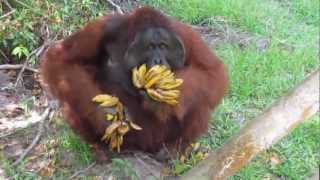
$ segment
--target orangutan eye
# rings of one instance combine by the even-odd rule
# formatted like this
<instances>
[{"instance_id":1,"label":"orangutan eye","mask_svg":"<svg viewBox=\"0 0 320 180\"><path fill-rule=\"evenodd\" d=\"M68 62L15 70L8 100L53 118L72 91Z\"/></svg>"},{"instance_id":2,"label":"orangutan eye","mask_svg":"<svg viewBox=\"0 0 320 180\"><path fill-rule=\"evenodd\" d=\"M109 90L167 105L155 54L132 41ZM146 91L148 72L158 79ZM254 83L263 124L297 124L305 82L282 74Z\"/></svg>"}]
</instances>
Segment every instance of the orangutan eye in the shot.
<instances>
[{"instance_id":1,"label":"orangutan eye","mask_svg":"<svg viewBox=\"0 0 320 180\"><path fill-rule=\"evenodd\" d=\"M159 47L162 49L166 49L167 48L167 44L163 43L160 43Z\"/></svg>"}]
</instances>

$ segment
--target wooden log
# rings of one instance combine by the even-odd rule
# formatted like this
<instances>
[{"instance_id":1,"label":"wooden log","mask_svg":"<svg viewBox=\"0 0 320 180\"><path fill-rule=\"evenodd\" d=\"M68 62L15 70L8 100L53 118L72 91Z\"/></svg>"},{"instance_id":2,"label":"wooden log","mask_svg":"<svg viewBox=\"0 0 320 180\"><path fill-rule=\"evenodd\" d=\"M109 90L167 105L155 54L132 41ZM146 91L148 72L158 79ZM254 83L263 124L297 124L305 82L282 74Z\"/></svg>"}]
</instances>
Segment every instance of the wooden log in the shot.
<instances>
[{"instance_id":1,"label":"wooden log","mask_svg":"<svg viewBox=\"0 0 320 180\"><path fill-rule=\"evenodd\" d=\"M255 157L260 152L268 148L273 144L292 131L297 125L316 113L319 109L319 70L318 70L310 75L302 82L290 91L287 96L281 98L259 116L255 119L249 122L216 151L209 155L207 159L204 160L192 169L180 177L180 179L187 180L198 180L211 179L215 180L226 179L234 174L249 161Z\"/></svg>"}]
</instances>

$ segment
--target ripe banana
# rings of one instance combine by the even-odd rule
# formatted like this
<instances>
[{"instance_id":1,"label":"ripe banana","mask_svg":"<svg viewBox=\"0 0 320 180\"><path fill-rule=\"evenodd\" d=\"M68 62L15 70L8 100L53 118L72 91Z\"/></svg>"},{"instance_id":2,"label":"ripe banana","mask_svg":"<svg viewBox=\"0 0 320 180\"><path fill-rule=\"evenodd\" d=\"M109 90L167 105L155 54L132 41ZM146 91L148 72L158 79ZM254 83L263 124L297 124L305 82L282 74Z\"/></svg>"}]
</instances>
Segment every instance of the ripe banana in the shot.
<instances>
[{"instance_id":1,"label":"ripe banana","mask_svg":"<svg viewBox=\"0 0 320 180\"><path fill-rule=\"evenodd\" d=\"M143 84L141 82L138 71L137 67L136 66L133 70L132 75L132 80L134 85L138 88L144 87L143 86Z\"/></svg>"},{"instance_id":2,"label":"ripe banana","mask_svg":"<svg viewBox=\"0 0 320 180\"><path fill-rule=\"evenodd\" d=\"M121 122L119 121L115 121L117 122L113 122L111 125L106 128L104 136L103 136L102 140L107 140L108 142L108 137L111 137L109 136L116 133L112 133L121 125Z\"/></svg>"},{"instance_id":3,"label":"ripe banana","mask_svg":"<svg viewBox=\"0 0 320 180\"><path fill-rule=\"evenodd\" d=\"M129 124L132 129L138 130L142 130L142 128L136 124L131 121L130 120Z\"/></svg>"},{"instance_id":4,"label":"ripe banana","mask_svg":"<svg viewBox=\"0 0 320 180\"><path fill-rule=\"evenodd\" d=\"M177 79L171 80L163 79L165 80L161 80L157 85L157 88L165 90L168 90L178 88L183 82L183 80L181 79Z\"/></svg>"},{"instance_id":5,"label":"ripe banana","mask_svg":"<svg viewBox=\"0 0 320 180\"><path fill-rule=\"evenodd\" d=\"M139 68L136 67L133 69L132 78L134 85L138 88L142 88L145 82L145 75L147 71L147 69L146 64L141 65Z\"/></svg>"},{"instance_id":6,"label":"ripe banana","mask_svg":"<svg viewBox=\"0 0 320 180\"><path fill-rule=\"evenodd\" d=\"M123 135L125 134L129 131L130 127L129 126L125 121L122 125L121 123L121 127L120 125L117 130L120 135Z\"/></svg>"},{"instance_id":7,"label":"ripe banana","mask_svg":"<svg viewBox=\"0 0 320 180\"><path fill-rule=\"evenodd\" d=\"M177 99L179 97L180 93L180 91L178 90L165 90L157 89L157 92L163 96L165 100L166 99Z\"/></svg>"},{"instance_id":8,"label":"ripe banana","mask_svg":"<svg viewBox=\"0 0 320 180\"><path fill-rule=\"evenodd\" d=\"M155 100L158 101L162 102L164 98L160 93L153 89L146 89L147 92L150 97Z\"/></svg>"},{"instance_id":9,"label":"ripe banana","mask_svg":"<svg viewBox=\"0 0 320 180\"><path fill-rule=\"evenodd\" d=\"M114 120L114 118L117 117L111 114L106 114L106 119L109 121Z\"/></svg>"},{"instance_id":10,"label":"ripe banana","mask_svg":"<svg viewBox=\"0 0 320 180\"><path fill-rule=\"evenodd\" d=\"M160 74L155 74L150 80L146 81L146 84L144 86L145 89L147 89L151 87L152 86L162 78L161 74L159 73Z\"/></svg>"},{"instance_id":11,"label":"ripe banana","mask_svg":"<svg viewBox=\"0 0 320 180\"><path fill-rule=\"evenodd\" d=\"M138 70L138 73L140 77L145 77L145 75L147 71L147 69L146 64L144 64L140 66Z\"/></svg>"},{"instance_id":12,"label":"ripe banana","mask_svg":"<svg viewBox=\"0 0 320 180\"><path fill-rule=\"evenodd\" d=\"M105 132L101 140L106 142L110 144L109 145L110 150L112 150L116 148L119 153L120 151L120 147L123 143L123 137L131 128L137 130L142 130L142 128L134 123L132 121L125 117L125 110L123 105L119 100L118 98L110 95L104 94L103 94L95 96L92 100L95 102L99 102L101 106L109 107L108 108L112 107L114 111L110 112L107 112L105 116L106 120L111 121L113 122L105 129ZM143 66L138 69L135 72L137 76L142 77L143 77L146 72L146 67Z\"/></svg>"},{"instance_id":13,"label":"ripe banana","mask_svg":"<svg viewBox=\"0 0 320 180\"><path fill-rule=\"evenodd\" d=\"M147 89L147 92L151 98L157 101L166 103L171 105L175 105L179 102L175 99L177 99L180 94L181 93L177 90L172 90L164 91L160 89Z\"/></svg>"},{"instance_id":14,"label":"ripe banana","mask_svg":"<svg viewBox=\"0 0 320 180\"><path fill-rule=\"evenodd\" d=\"M145 89L147 93L153 100L166 103L171 105L175 105L179 102L177 100L180 94L180 91L175 89L178 88L183 83L183 79L177 79L172 71L165 66L163 65L156 65L152 67L148 70L147 69L145 63L138 68L138 67L133 68L132 77L133 83L137 88L141 89L141 88Z\"/></svg>"},{"instance_id":15,"label":"ripe banana","mask_svg":"<svg viewBox=\"0 0 320 180\"><path fill-rule=\"evenodd\" d=\"M156 76L159 75L166 70L166 66L162 65L156 65L152 67L151 67L145 75L145 81L148 82Z\"/></svg>"},{"instance_id":16,"label":"ripe banana","mask_svg":"<svg viewBox=\"0 0 320 180\"><path fill-rule=\"evenodd\" d=\"M98 103L102 103L100 104L101 106L110 107L115 106L119 101L120 100L116 97L109 95L104 94L102 95L98 95L93 98L93 101Z\"/></svg>"}]
</instances>

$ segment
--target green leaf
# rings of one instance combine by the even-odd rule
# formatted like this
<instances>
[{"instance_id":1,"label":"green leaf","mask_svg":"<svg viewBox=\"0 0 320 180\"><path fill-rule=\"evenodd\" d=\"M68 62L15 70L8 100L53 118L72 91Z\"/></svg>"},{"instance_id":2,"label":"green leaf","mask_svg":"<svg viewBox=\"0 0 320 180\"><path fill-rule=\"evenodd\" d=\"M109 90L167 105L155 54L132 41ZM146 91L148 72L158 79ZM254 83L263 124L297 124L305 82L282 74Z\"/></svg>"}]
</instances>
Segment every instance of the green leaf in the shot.
<instances>
[{"instance_id":1,"label":"green leaf","mask_svg":"<svg viewBox=\"0 0 320 180\"><path fill-rule=\"evenodd\" d=\"M27 57L30 53L28 49L26 47L22 46L18 46L14 48L12 52L12 55L17 56L20 58L23 56Z\"/></svg>"}]
</instances>

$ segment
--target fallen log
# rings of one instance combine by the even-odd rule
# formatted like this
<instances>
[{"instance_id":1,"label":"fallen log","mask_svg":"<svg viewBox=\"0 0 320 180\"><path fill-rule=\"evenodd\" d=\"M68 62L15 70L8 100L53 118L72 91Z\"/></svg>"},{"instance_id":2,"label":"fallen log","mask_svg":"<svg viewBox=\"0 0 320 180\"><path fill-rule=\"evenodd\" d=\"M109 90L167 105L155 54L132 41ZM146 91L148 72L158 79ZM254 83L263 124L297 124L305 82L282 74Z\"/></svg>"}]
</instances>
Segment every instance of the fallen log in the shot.
<instances>
[{"instance_id":1,"label":"fallen log","mask_svg":"<svg viewBox=\"0 0 320 180\"><path fill-rule=\"evenodd\" d=\"M318 70L310 75L302 82L294 88L285 96L281 98L259 116L255 119L249 122L216 151L209 155L207 159L204 160L192 169L180 177L180 179L187 180L199 180L210 179L215 180L226 179L234 174L242 167L260 152L268 148L273 144L291 132L296 126L316 113L319 109L319 70Z\"/></svg>"}]
</instances>

